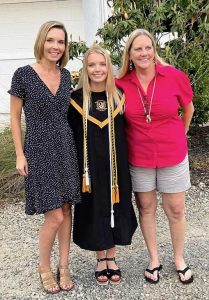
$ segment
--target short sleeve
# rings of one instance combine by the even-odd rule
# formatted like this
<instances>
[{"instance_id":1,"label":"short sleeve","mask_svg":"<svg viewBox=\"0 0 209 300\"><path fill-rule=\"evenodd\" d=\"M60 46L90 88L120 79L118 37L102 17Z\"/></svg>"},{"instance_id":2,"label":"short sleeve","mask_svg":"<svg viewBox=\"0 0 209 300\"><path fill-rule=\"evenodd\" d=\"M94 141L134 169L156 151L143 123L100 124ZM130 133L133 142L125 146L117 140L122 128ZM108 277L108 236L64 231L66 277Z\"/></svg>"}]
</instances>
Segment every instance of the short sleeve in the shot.
<instances>
[{"instance_id":1,"label":"short sleeve","mask_svg":"<svg viewBox=\"0 0 209 300\"><path fill-rule=\"evenodd\" d=\"M190 81L187 75L183 72L179 70L178 71L178 75L177 79L178 87L178 100L181 107L182 107L188 104L192 101L193 97L193 93Z\"/></svg>"},{"instance_id":2,"label":"short sleeve","mask_svg":"<svg viewBox=\"0 0 209 300\"><path fill-rule=\"evenodd\" d=\"M9 94L20 98L24 100L25 98L25 87L23 79L22 68L18 68L15 72L12 78L11 88L10 89L8 92Z\"/></svg>"},{"instance_id":3,"label":"short sleeve","mask_svg":"<svg viewBox=\"0 0 209 300\"><path fill-rule=\"evenodd\" d=\"M123 92L123 88L122 81L117 78L115 78L115 84L117 88L121 90L121 92Z\"/></svg>"}]
</instances>

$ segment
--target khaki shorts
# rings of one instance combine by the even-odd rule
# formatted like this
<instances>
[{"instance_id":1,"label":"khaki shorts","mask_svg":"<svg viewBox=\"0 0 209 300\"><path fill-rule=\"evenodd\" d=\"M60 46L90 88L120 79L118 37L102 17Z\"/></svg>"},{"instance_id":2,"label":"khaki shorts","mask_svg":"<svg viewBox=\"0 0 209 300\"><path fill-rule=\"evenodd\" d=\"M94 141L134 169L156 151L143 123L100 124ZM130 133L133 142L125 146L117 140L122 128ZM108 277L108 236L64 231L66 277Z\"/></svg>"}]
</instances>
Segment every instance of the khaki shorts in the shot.
<instances>
[{"instance_id":1,"label":"khaki shorts","mask_svg":"<svg viewBox=\"0 0 209 300\"><path fill-rule=\"evenodd\" d=\"M129 165L132 182L133 192L147 192L151 191L156 190L163 193L174 193L183 192L187 190L191 187L190 179L189 166L188 155L186 155L185 159L180 163L174 166L159 168L150 168L138 167Z\"/></svg>"}]
</instances>

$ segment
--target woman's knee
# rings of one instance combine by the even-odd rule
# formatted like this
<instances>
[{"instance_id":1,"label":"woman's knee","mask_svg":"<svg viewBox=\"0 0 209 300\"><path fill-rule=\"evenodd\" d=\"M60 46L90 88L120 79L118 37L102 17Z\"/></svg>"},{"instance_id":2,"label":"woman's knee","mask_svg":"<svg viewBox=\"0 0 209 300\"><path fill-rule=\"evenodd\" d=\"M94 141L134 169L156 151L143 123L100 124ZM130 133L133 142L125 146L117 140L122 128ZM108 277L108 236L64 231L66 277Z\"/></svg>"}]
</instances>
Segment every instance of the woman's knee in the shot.
<instances>
[{"instance_id":1,"label":"woman's knee","mask_svg":"<svg viewBox=\"0 0 209 300\"><path fill-rule=\"evenodd\" d=\"M64 203L62 207L63 216L66 217L67 216L71 216L71 205L67 203Z\"/></svg>"},{"instance_id":2,"label":"woman's knee","mask_svg":"<svg viewBox=\"0 0 209 300\"><path fill-rule=\"evenodd\" d=\"M164 210L167 216L170 221L178 221L185 217L185 210L184 205L175 205L177 206L172 206L167 209L164 208Z\"/></svg>"},{"instance_id":3,"label":"woman's knee","mask_svg":"<svg viewBox=\"0 0 209 300\"><path fill-rule=\"evenodd\" d=\"M168 219L177 220L184 218L185 214L185 202L184 193L176 193L172 194L163 194L163 208L168 218Z\"/></svg>"},{"instance_id":4,"label":"woman's knee","mask_svg":"<svg viewBox=\"0 0 209 300\"><path fill-rule=\"evenodd\" d=\"M63 212L61 208L57 209L56 209L46 213L45 216L45 224L56 229L56 228L60 228L59 227L62 223L64 219L64 217Z\"/></svg>"},{"instance_id":5,"label":"woman's knee","mask_svg":"<svg viewBox=\"0 0 209 300\"><path fill-rule=\"evenodd\" d=\"M149 193L137 193L136 197L136 201L139 212L140 215L142 216L151 215L149 216L154 216L156 213L157 205L155 193L151 192L153 193L147 192Z\"/></svg>"}]
</instances>

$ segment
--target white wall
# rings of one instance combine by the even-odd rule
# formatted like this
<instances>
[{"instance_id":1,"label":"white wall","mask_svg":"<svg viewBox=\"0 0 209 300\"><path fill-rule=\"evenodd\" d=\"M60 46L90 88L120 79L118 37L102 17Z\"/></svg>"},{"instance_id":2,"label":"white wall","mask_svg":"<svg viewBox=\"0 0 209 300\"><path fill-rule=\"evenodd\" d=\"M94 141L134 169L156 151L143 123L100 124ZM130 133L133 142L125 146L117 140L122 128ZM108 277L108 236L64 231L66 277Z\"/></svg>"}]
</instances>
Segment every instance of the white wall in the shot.
<instances>
[{"instance_id":1,"label":"white wall","mask_svg":"<svg viewBox=\"0 0 209 300\"><path fill-rule=\"evenodd\" d=\"M19 67L34 62L33 47L38 30L41 24L49 20L57 20L64 23L69 35L72 34L72 39L75 41L79 39L86 41L88 45L91 45L95 39L95 35L97 30L104 22L107 18L110 10L107 6L106 0L0 0L0 114L5 113L9 113L9 96L7 92L10 86L13 73ZM81 62L75 60L68 63L67 68L71 70L78 70L81 66ZM2 120L0 115L0 124Z\"/></svg>"},{"instance_id":2,"label":"white wall","mask_svg":"<svg viewBox=\"0 0 209 300\"><path fill-rule=\"evenodd\" d=\"M74 40L78 40L79 36L84 39L82 0L45 0L40 1L36 0L28 2L30 0L12 0L4 0L7 4L3 4L3 0L0 2L0 83L0 113L9 113L9 95L6 93L10 86L12 74L20 66L32 63L34 61L33 50L34 42L39 28L41 24L48 20L58 20L64 23L69 34L72 34ZM78 68L78 62L69 62L67 68L74 70Z\"/></svg>"},{"instance_id":3,"label":"white wall","mask_svg":"<svg viewBox=\"0 0 209 300\"><path fill-rule=\"evenodd\" d=\"M98 37L95 37L98 28L103 25L103 23L107 20L108 16L109 13L110 15L110 10L107 4L106 0L92 0L88 1L84 0L82 2L84 18L84 30L85 42L86 40L88 46L91 46L93 42L97 39L98 41Z\"/></svg>"}]
</instances>

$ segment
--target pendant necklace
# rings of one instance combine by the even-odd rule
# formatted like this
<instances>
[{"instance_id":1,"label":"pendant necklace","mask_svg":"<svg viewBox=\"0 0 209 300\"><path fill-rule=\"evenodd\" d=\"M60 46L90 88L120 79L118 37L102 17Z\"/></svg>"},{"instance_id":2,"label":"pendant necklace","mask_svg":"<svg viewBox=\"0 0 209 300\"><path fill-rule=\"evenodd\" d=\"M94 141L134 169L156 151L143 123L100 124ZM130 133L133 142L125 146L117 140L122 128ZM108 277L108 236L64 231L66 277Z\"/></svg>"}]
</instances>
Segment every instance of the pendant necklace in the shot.
<instances>
[{"instance_id":1,"label":"pendant necklace","mask_svg":"<svg viewBox=\"0 0 209 300\"><path fill-rule=\"evenodd\" d=\"M151 113L153 98L155 90L156 82L156 76L155 76L152 92L150 100L150 104L148 108L147 96L142 96L141 92L140 91L138 85L137 87L138 93L140 97L142 103L146 118L146 123L150 123L151 121Z\"/></svg>"}]
</instances>

